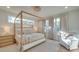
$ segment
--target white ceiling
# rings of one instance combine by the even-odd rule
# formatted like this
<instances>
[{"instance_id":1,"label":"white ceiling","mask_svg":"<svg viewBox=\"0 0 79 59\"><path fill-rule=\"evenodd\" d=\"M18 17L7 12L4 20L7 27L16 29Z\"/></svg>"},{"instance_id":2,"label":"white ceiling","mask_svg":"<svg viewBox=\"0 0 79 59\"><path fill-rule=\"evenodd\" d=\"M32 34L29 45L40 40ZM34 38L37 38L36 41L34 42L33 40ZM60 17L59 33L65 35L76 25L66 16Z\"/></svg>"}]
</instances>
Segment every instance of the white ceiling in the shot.
<instances>
[{"instance_id":1,"label":"white ceiling","mask_svg":"<svg viewBox=\"0 0 79 59\"><path fill-rule=\"evenodd\" d=\"M9 11L14 13L18 13L22 10L26 11L27 12L40 16L45 17L54 15L66 12L77 9L79 9L79 7L77 6L69 6L68 9L65 9L64 6L41 6L41 11L37 12L33 11L32 7L30 6L10 6L9 10L8 8L5 7L7 6L2 6L4 7L0 6L0 9L5 9L3 10Z\"/></svg>"}]
</instances>

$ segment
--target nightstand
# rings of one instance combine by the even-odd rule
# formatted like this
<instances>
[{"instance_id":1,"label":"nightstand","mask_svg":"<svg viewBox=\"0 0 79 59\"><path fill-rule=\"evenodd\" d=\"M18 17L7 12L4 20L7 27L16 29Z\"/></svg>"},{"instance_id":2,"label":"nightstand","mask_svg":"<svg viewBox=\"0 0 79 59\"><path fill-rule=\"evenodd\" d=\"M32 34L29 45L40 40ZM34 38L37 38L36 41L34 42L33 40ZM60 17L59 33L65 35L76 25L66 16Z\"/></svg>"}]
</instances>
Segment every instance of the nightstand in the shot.
<instances>
[{"instance_id":1,"label":"nightstand","mask_svg":"<svg viewBox=\"0 0 79 59\"><path fill-rule=\"evenodd\" d=\"M9 45L14 44L15 41L13 37L15 36L12 35L3 35L5 36L0 36L0 47L8 46Z\"/></svg>"}]
</instances>

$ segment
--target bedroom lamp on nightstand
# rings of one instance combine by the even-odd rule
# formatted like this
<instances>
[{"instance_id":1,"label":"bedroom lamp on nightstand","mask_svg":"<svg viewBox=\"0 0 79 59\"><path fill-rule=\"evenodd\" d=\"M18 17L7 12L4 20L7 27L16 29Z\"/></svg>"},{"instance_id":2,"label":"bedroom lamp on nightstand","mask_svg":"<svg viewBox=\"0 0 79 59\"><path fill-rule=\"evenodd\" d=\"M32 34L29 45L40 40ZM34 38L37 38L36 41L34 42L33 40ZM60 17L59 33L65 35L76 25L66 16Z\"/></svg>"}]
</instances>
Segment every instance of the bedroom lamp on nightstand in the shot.
<instances>
[{"instance_id":1,"label":"bedroom lamp on nightstand","mask_svg":"<svg viewBox=\"0 0 79 59\"><path fill-rule=\"evenodd\" d=\"M3 26L3 28L4 32L9 33L10 33L10 27L8 26Z\"/></svg>"}]
</instances>

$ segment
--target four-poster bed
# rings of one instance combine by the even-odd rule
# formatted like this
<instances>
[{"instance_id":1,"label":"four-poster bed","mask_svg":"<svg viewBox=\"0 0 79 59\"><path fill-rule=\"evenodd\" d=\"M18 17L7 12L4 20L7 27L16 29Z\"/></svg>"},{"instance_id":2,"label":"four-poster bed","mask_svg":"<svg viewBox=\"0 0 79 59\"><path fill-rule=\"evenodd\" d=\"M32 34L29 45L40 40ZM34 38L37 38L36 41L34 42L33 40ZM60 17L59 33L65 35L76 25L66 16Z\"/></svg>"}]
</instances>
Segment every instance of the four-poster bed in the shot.
<instances>
[{"instance_id":1,"label":"four-poster bed","mask_svg":"<svg viewBox=\"0 0 79 59\"><path fill-rule=\"evenodd\" d=\"M44 19L45 18L40 17L27 12L29 12L21 11L16 17L14 21L14 38L16 41L18 45L18 47L20 49L20 51L23 51L28 49L30 48L37 45L36 45L41 43L45 41L45 37L43 33L34 33L34 32L33 33L32 32L30 34L24 34L25 32L29 32L28 30L32 31L33 30L33 26L32 27L27 27L26 29L29 29L24 32L24 30L23 30L24 28L23 28L23 12L24 14L27 14L34 17L33 17L40 18L40 19ZM20 31L19 34L17 34L16 20L20 16ZM27 28L30 28L30 29ZM31 29L31 30L30 30Z\"/></svg>"}]
</instances>

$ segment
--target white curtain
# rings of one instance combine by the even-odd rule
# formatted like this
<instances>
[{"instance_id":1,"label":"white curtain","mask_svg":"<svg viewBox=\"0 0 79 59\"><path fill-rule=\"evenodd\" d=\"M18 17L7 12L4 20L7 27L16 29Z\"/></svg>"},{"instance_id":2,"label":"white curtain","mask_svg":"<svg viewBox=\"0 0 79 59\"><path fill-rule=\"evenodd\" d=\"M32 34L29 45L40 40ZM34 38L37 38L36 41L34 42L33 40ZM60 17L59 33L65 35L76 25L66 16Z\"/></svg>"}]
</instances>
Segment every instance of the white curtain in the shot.
<instances>
[{"instance_id":1,"label":"white curtain","mask_svg":"<svg viewBox=\"0 0 79 59\"><path fill-rule=\"evenodd\" d=\"M49 27L50 25L51 29L49 29L48 35L48 39L53 39L53 30L54 24L54 20L53 16L52 16L48 18L49 22Z\"/></svg>"}]
</instances>

